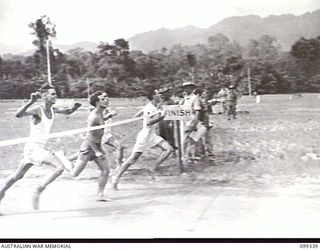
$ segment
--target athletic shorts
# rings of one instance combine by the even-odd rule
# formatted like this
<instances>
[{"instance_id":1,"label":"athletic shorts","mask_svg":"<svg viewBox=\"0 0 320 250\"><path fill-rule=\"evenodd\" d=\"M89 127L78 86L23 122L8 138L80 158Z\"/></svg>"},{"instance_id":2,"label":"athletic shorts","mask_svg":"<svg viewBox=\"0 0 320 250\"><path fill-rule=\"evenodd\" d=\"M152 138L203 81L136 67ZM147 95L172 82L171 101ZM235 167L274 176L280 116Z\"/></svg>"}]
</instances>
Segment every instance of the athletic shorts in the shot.
<instances>
[{"instance_id":1,"label":"athletic shorts","mask_svg":"<svg viewBox=\"0 0 320 250\"><path fill-rule=\"evenodd\" d=\"M83 161L91 161L97 158L94 151L90 145L87 141L84 141L81 145L80 149L79 156L78 158ZM104 152L102 148L101 143L96 143L96 145L103 154Z\"/></svg>"},{"instance_id":2,"label":"athletic shorts","mask_svg":"<svg viewBox=\"0 0 320 250\"><path fill-rule=\"evenodd\" d=\"M49 151L49 150L45 148L45 146L35 143L26 143L24 149L24 155L23 162L26 163L41 164L44 160L44 159L53 154Z\"/></svg>"},{"instance_id":3,"label":"athletic shorts","mask_svg":"<svg viewBox=\"0 0 320 250\"><path fill-rule=\"evenodd\" d=\"M150 131L141 130L138 134L136 140L136 142L133 147L133 152L143 152L146 150L156 146L157 145L162 141L164 140L164 139L153 132L151 133L148 132Z\"/></svg>"}]
</instances>

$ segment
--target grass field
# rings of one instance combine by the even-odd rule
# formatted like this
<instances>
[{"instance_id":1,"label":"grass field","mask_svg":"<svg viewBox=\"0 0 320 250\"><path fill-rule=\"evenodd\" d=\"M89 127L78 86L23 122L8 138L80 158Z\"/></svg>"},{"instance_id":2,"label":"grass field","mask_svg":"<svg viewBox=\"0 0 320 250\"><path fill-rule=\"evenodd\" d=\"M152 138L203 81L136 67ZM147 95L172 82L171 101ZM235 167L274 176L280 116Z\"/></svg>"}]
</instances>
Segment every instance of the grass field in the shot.
<instances>
[{"instance_id":1,"label":"grass field","mask_svg":"<svg viewBox=\"0 0 320 250\"><path fill-rule=\"evenodd\" d=\"M157 205L171 204L180 199L181 206L175 204L170 219L188 226L180 229L174 228L173 237L181 236L212 237L275 237L279 235L283 237L319 237L318 233L313 230L320 221L318 210L320 203L320 130L320 97L316 94L304 94L300 97L288 95L270 95L262 96L262 104L256 104L254 97L243 97L239 100L237 120L228 121L224 115L210 115L214 126L212 132L215 158L208 160L204 160L188 167L189 175L180 176L176 159L170 158L158 175L156 190L148 186L150 177L142 171L128 173L120 185L126 191L111 195L126 203L120 199L126 195L131 196L130 188L138 192L140 186L144 186L144 193L139 193L140 200L144 194L149 200L155 197L166 197L166 201L157 201ZM18 119L14 117L15 109L21 105L22 101L0 102L1 122L0 140L10 139L27 136L29 131L28 119ZM17 145L0 148L0 183L17 166L22 156L23 145ZM87 109L83 109L67 117L62 115L56 118L53 131L62 131L86 126ZM113 132L122 139L123 143L127 146L126 155L130 153L136 135L142 126L141 121L112 128ZM111 105L120 113L113 121L131 118L141 104L133 99L111 99ZM84 137L80 134L51 140L48 147L62 149L69 155L77 151ZM150 154L146 154L136 163L135 168L148 168L157 157L157 152L150 150ZM94 165L90 164L81 176L83 183L92 182L99 174ZM44 167L35 166L26 177L32 184L47 171ZM154 219L153 214L147 209L156 205L143 199L143 211L148 210L148 219ZM55 185L67 185L69 177L64 173ZM184 218L195 216L192 222L181 222ZM17 208L7 205L6 210L21 211ZM110 165L114 164L114 157L109 149L110 157ZM27 188L28 184L17 184L17 188ZM169 237L160 228L160 237ZM193 215L196 211L201 211L204 215ZM160 187L167 188L172 191L161 191ZM112 220L112 215L105 216L106 220ZM293 221L300 227L295 228ZM86 100L81 100L86 107ZM63 100L65 104L71 100ZM214 231L207 230L214 227ZM159 211L156 216L162 215ZM182 206L188 204L187 208ZM228 229L231 224L232 229Z\"/></svg>"}]
</instances>

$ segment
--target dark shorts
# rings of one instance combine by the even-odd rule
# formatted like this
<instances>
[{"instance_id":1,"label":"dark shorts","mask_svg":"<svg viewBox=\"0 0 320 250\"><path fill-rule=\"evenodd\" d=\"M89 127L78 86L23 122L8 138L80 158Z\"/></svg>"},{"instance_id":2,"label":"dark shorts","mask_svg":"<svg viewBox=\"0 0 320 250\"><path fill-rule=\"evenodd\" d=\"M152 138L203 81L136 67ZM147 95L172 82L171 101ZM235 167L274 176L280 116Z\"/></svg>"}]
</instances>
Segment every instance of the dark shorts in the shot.
<instances>
[{"instance_id":1,"label":"dark shorts","mask_svg":"<svg viewBox=\"0 0 320 250\"><path fill-rule=\"evenodd\" d=\"M83 161L91 161L96 159L97 158L94 151L87 141L84 141L81 145L79 155L79 159ZM101 145L101 143L96 143L96 145L99 149L101 152L105 153Z\"/></svg>"}]
</instances>

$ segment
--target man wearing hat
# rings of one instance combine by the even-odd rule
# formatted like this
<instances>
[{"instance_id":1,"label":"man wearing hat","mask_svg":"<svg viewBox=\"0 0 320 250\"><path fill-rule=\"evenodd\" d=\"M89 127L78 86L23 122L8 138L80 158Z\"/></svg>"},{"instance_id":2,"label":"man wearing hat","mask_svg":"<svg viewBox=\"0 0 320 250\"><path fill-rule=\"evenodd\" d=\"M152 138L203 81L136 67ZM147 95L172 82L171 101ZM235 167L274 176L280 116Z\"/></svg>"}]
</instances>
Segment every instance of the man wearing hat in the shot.
<instances>
[{"instance_id":1,"label":"man wearing hat","mask_svg":"<svg viewBox=\"0 0 320 250\"><path fill-rule=\"evenodd\" d=\"M229 88L226 99L227 105L227 110L228 120L232 119L231 118L232 115L233 119L236 119L236 112L237 98L237 94L234 85L230 85Z\"/></svg>"},{"instance_id":2,"label":"man wearing hat","mask_svg":"<svg viewBox=\"0 0 320 250\"><path fill-rule=\"evenodd\" d=\"M192 132L197 130L197 125L199 121L201 113L202 107L200 97L193 93L196 87L194 83L192 82L184 82L182 85L183 90L185 94L183 102L181 104L185 107L187 107L191 109L192 114L191 119L186 122L185 134L184 143L185 159L189 161L192 161L195 155L195 154L196 146L195 148L196 142L189 136ZM189 157L190 153L191 155L191 159Z\"/></svg>"},{"instance_id":3,"label":"man wearing hat","mask_svg":"<svg viewBox=\"0 0 320 250\"><path fill-rule=\"evenodd\" d=\"M227 113L227 108L226 99L228 91L228 88L225 86L223 86L220 90L217 95L220 100L222 111L222 113Z\"/></svg>"},{"instance_id":4,"label":"man wearing hat","mask_svg":"<svg viewBox=\"0 0 320 250\"><path fill-rule=\"evenodd\" d=\"M158 123L159 127L159 135L163 138L175 149L178 149L175 145L174 134L174 126L173 121L166 120L162 120ZM160 97L160 101L157 106L158 108L162 110L163 109L163 105L173 105L175 104L173 100L171 98L171 89L165 87L158 90L158 92Z\"/></svg>"}]
</instances>

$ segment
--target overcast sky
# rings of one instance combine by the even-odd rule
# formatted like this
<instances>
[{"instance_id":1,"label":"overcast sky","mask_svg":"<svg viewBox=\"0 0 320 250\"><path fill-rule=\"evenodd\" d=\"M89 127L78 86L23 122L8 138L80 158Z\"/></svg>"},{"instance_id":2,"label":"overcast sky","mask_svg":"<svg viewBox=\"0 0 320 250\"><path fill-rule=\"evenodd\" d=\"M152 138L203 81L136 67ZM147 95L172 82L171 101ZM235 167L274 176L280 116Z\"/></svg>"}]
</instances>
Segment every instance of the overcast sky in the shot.
<instances>
[{"instance_id":1,"label":"overcast sky","mask_svg":"<svg viewBox=\"0 0 320 250\"><path fill-rule=\"evenodd\" d=\"M171 29L191 25L206 28L229 16L241 16L253 14L265 17L269 15L292 14L300 15L320 8L320 0L205 0L85 0L0 0L0 43L18 46L22 49L30 49L32 38L28 24L34 21L42 15L48 15L56 25L57 39L54 43L63 44L69 44L81 41L110 42L121 37L126 39L138 33L156 30L163 27Z\"/></svg>"}]
</instances>

